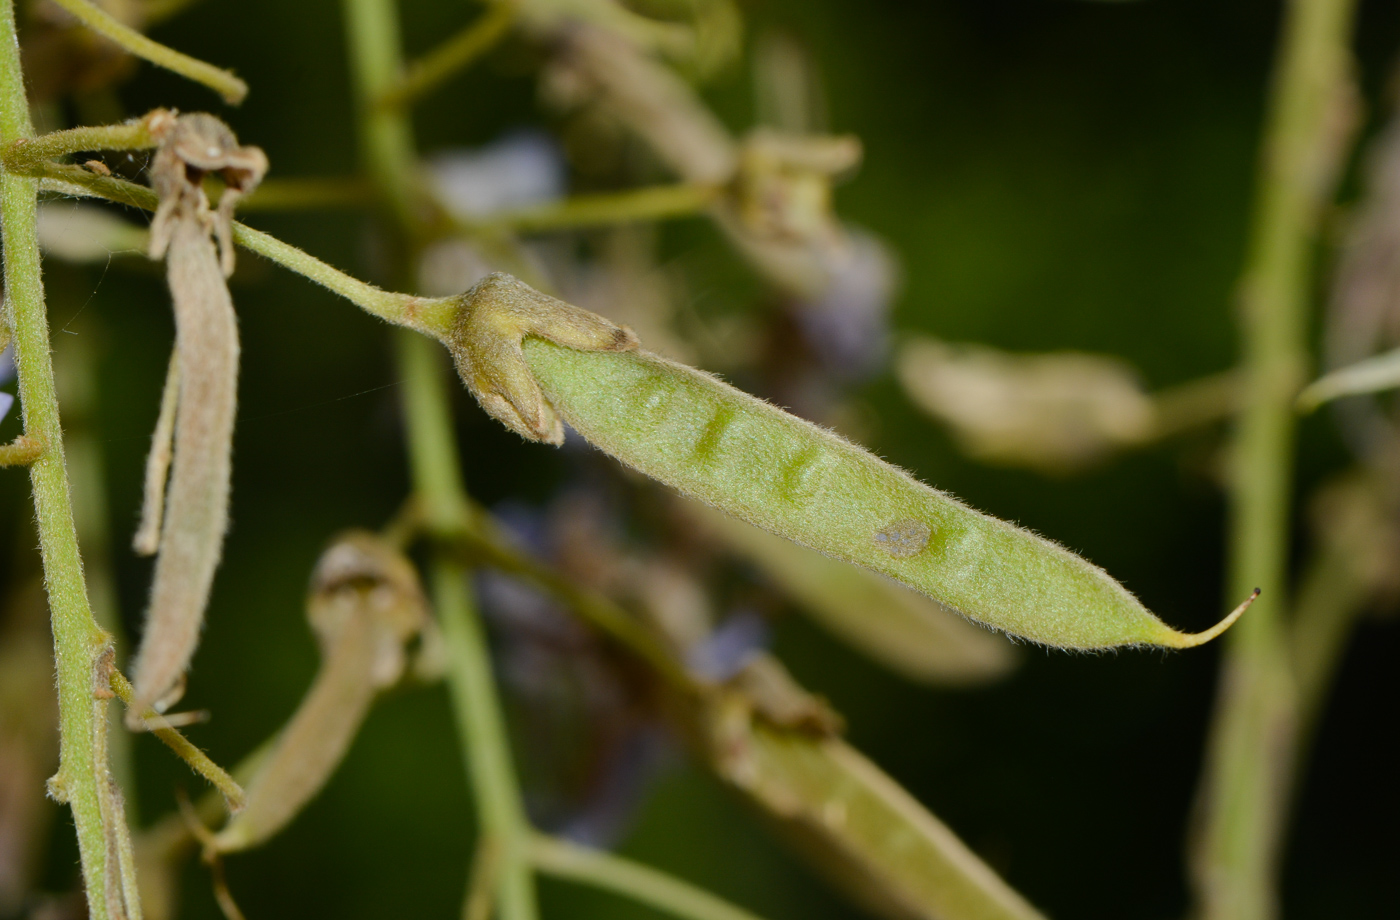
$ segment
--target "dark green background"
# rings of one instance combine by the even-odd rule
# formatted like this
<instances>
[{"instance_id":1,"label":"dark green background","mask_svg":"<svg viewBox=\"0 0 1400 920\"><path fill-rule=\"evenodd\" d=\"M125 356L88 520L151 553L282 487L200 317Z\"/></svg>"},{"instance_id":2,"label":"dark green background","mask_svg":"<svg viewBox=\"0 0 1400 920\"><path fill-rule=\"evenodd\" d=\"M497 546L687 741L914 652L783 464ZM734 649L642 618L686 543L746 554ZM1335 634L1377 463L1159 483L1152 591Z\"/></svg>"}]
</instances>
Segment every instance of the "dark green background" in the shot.
<instances>
[{"instance_id":1,"label":"dark green background","mask_svg":"<svg viewBox=\"0 0 1400 920\"><path fill-rule=\"evenodd\" d=\"M907 281L895 313L897 327L1018 350L1077 349L1125 355L1157 387L1228 367L1236 347L1230 298L1242 255L1278 5L1255 0L1118 3L987 0L917 3L754 0L743 5L751 35L779 25L807 42L822 65L835 130L859 133L868 152L859 176L838 193L841 213L887 237L902 255ZM923 690L883 673L796 618L783 620L775 647L805 684L829 696L851 721L850 739L912 790L1035 903L1059 918L1179 917L1186 905L1181 852L1220 651L1071 655L1026 648L1021 671L999 687L970 693ZM248 255L235 287L244 347L231 532L187 702L215 716L190 734L225 764L248 752L290 713L315 668L316 653L301 612L305 577L328 535L345 525L379 525L407 489L386 329L348 304ZM229 860L230 883L249 918L457 916L473 823L443 691L400 691L378 707L334 781L293 827L263 850ZM880 414L872 448L985 510L1026 524L1101 563L1172 625L1201 629L1222 612L1222 499L1204 474L1220 441L1208 435L1128 458L1092 475L1063 481L973 466L907 404L887 374L864 393ZM240 72L253 88L243 108L225 112L208 92L146 67L120 93L130 114L161 104L224 113L243 141L263 146L277 176L346 175L357 164L340 13L332 0L206 0L153 33L157 39ZM1399 638L1393 621L1364 625L1349 654L1310 766L1285 867L1288 917L1400 916L1398 759L1391 745ZM155 271L75 269L50 265L53 334L89 334L101 353L99 432L107 452L115 546L124 548L136 518L141 472L173 328L163 283ZM770 839L741 803L689 765L661 779L623 849L779 920L856 915ZM416 131L424 151L487 141L512 126L540 121L526 53L506 48L417 108ZM483 500L547 497L568 459L504 433L463 396L457 402L467 478ZM252 216L251 221L355 273L373 277L366 216ZM720 265L704 303L746 304L755 287L707 226L668 229L671 250L697 249ZM1366 3L1358 39L1366 89L1374 113L1400 29L1392 4ZM143 817L171 808L173 786L198 784L150 738L138 742ZM469 2L404 2L404 39L413 54L478 14ZM585 890L543 882L548 917L644 917L649 912ZM1306 488L1347 461L1324 416L1305 423L1300 477ZM0 476L10 573L33 541L22 473ZM737 70L711 87L710 98L735 130L749 124L749 80ZM129 625L142 608L150 566L119 550L116 573ZM191 868L184 885L186 918L217 916L202 869ZM49 884L69 883L74 856L65 814L56 830Z\"/></svg>"}]
</instances>

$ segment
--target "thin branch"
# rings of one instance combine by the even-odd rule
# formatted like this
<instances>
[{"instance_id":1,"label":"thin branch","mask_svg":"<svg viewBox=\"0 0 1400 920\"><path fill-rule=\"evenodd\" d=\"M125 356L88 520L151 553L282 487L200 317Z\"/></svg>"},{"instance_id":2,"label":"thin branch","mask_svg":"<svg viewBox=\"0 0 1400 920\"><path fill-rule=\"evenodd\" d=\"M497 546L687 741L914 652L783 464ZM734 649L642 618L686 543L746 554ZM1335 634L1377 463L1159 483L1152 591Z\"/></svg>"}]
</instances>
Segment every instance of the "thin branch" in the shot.
<instances>
[{"instance_id":1,"label":"thin branch","mask_svg":"<svg viewBox=\"0 0 1400 920\"><path fill-rule=\"evenodd\" d=\"M515 548L488 512L478 506L472 505L474 521L471 527L458 529L449 534L435 533L436 538L448 540L468 560L529 581L552 595L584 622L621 645L644 662L673 689L687 696L695 695L700 689L694 679L640 622L607 597L581 588L546 565Z\"/></svg>"},{"instance_id":2,"label":"thin branch","mask_svg":"<svg viewBox=\"0 0 1400 920\"><path fill-rule=\"evenodd\" d=\"M1235 371L1225 371L1172 386L1152 394L1155 411L1155 420L1151 437L1155 439L1167 438L1196 428L1230 418L1239 410L1242 385L1239 373Z\"/></svg>"},{"instance_id":3,"label":"thin branch","mask_svg":"<svg viewBox=\"0 0 1400 920\"><path fill-rule=\"evenodd\" d=\"M44 445L40 439L26 435L20 435L13 441L0 447L0 468L9 467L29 466L41 458L44 452Z\"/></svg>"},{"instance_id":4,"label":"thin branch","mask_svg":"<svg viewBox=\"0 0 1400 920\"><path fill-rule=\"evenodd\" d=\"M475 234L508 231L527 233L655 221L702 214L716 199L721 191L720 187L693 183L681 183L613 192L573 196L554 203L494 215L477 223L466 223L465 228Z\"/></svg>"},{"instance_id":5,"label":"thin branch","mask_svg":"<svg viewBox=\"0 0 1400 920\"><path fill-rule=\"evenodd\" d=\"M236 812L242 809L246 800L245 792L232 776L189 741L160 714L153 709L147 707L139 716L145 721L150 731L196 772L209 781L224 797L230 812ZM131 707L134 700L134 689L124 675L114 669L110 678L111 688L124 703Z\"/></svg>"},{"instance_id":6,"label":"thin branch","mask_svg":"<svg viewBox=\"0 0 1400 920\"><path fill-rule=\"evenodd\" d=\"M373 189L359 177L350 176L341 178L314 177L264 180L253 193L239 203L239 210L245 212L362 208L374 204L376 200Z\"/></svg>"},{"instance_id":7,"label":"thin branch","mask_svg":"<svg viewBox=\"0 0 1400 920\"><path fill-rule=\"evenodd\" d=\"M516 11L516 0L495 0L479 19L416 61L409 65L403 77L380 96L375 103L375 107L386 109L403 108L437 88L448 79L474 62L496 45L508 32L515 19Z\"/></svg>"},{"instance_id":8,"label":"thin branch","mask_svg":"<svg viewBox=\"0 0 1400 920\"><path fill-rule=\"evenodd\" d=\"M233 238L237 244L325 287L385 321L417 330L440 340L449 336L455 323L457 301L456 297L428 298L386 291L348 275L294 246L240 223L234 223ZM41 189L64 194L98 198L151 211L157 208L157 198L150 188L117 178L97 175L75 166L67 166L44 161L25 171L43 179Z\"/></svg>"},{"instance_id":9,"label":"thin branch","mask_svg":"<svg viewBox=\"0 0 1400 920\"><path fill-rule=\"evenodd\" d=\"M760 920L757 916L697 887L660 871L601 850L581 846L556 838L538 834L532 839L530 853L535 866L542 872L619 894L685 920Z\"/></svg>"},{"instance_id":10,"label":"thin branch","mask_svg":"<svg viewBox=\"0 0 1400 920\"><path fill-rule=\"evenodd\" d=\"M240 104L249 92L245 82L230 72L184 54L154 41L117 20L103 10L84 0L53 0L89 28L112 41L134 55L208 87L218 93L231 105Z\"/></svg>"},{"instance_id":11,"label":"thin branch","mask_svg":"<svg viewBox=\"0 0 1400 920\"><path fill-rule=\"evenodd\" d=\"M158 145L150 129L153 121L173 116L167 110L157 109L142 117L121 124L81 127L49 133L30 139L20 138L7 145L0 160L5 169L20 172L32 171L42 160L57 158L84 151L148 149Z\"/></svg>"}]
</instances>

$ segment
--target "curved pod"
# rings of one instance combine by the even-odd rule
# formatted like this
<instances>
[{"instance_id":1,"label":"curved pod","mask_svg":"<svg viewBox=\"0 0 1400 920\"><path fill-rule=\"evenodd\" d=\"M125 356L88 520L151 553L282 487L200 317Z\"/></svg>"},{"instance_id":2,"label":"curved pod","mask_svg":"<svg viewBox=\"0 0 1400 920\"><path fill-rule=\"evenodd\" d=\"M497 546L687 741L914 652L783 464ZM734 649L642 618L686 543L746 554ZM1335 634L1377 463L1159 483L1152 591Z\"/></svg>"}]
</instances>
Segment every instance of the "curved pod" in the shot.
<instances>
[{"instance_id":1,"label":"curved pod","mask_svg":"<svg viewBox=\"0 0 1400 920\"><path fill-rule=\"evenodd\" d=\"M1037 643L1066 648L1091 649L1132 645L1191 647L1218 635L1243 609L1203 634L1183 634L1162 623L1106 572L1050 541L972 509L827 430L797 418L701 372L642 351L615 353L577 351L533 337L525 339L524 355L550 404L585 438L624 463L684 493L765 529L831 556L886 574L975 620Z\"/></svg>"}]
</instances>

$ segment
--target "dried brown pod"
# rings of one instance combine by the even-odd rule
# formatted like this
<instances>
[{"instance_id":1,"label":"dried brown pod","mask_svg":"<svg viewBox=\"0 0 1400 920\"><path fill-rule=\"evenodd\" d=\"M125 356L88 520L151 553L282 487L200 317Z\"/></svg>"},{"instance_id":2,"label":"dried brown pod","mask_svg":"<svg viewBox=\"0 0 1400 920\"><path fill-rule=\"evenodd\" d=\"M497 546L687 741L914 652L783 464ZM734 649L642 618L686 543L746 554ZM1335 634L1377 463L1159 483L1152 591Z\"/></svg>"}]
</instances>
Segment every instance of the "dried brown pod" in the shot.
<instances>
[{"instance_id":1,"label":"dried brown pod","mask_svg":"<svg viewBox=\"0 0 1400 920\"><path fill-rule=\"evenodd\" d=\"M161 141L151 167L152 183L161 200L151 228L150 257L165 257L176 320L176 362L180 369L175 398L172 459L168 489L162 481L164 463L147 465L155 481L148 483L144 533L159 525L160 540L146 624L134 667L137 701L133 713L153 704L161 708L179 697L186 667L195 649L226 528L239 349L236 317L225 279L234 266L231 227L233 205L256 186L267 169L267 159L257 147L240 147L232 132L215 117L200 113L154 119L150 130ZM212 209L201 182L211 171L223 177L226 188L216 210ZM163 451L163 439L158 435L153 451ZM165 496L163 516L155 505Z\"/></svg>"},{"instance_id":2,"label":"dried brown pod","mask_svg":"<svg viewBox=\"0 0 1400 920\"><path fill-rule=\"evenodd\" d=\"M322 664L315 680L249 786L247 804L212 841L221 853L254 847L280 831L325 784L347 751L376 694L401 679L407 666L406 647L415 640L431 640L428 605L414 567L395 549L373 534L356 530L340 536L323 554L313 574L307 614L322 651Z\"/></svg>"}]
</instances>

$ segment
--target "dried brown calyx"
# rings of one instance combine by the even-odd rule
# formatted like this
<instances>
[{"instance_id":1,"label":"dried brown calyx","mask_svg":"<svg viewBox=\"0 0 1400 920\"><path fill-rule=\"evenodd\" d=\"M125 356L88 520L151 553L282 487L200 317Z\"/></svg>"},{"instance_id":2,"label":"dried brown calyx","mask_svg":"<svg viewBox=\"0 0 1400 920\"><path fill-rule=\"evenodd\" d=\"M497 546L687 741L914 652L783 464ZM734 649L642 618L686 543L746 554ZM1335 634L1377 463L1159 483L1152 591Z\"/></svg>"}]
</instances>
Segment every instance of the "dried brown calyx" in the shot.
<instances>
[{"instance_id":1,"label":"dried brown calyx","mask_svg":"<svg viewBox=\"0 0 1400 920\"><path fill-rule=\"evenodd\" d=\"M268 169L268 160L260 147L239 146L235 135L222 121L204 112L153 120L150 130L160 142L150 170L152 184L161 201L152 223L150 257L157 260L165 255L178 225L192 220L213 234L219 245L221 270L224 276L231 275L235 263L231 236L232 216L237 202L255 189ZM223 180L225 188L216 210L211 210L202 180L209 174L215 174Z\"/></svg>"},{"instance_id":2,"label":"dried brown calyx","mask_svg":"<svg viewBox=\"0 0 1400 920\"><path fill-rule=\"evenodd\" d=\"M238 200L253 190L267 170L267 160L260 148L239 146L229 127L210 115L198 113L154 119L150 129L160 142L151 169L151 181L161 200L152 225L149 254L155 259L165 257L176 322L176 344L147 472L146 501L136 543L139 552L158 552L145 629L133 669L137 701L131 713L153 705L161 709L178 699L183 689L184 672L195 649L226 528L239 351L236 316L225 279L233 270L232 211ZM226 187L216 209L211 207L202 182L210 172L220 176Z\"/></svg>"}]
</instances>

